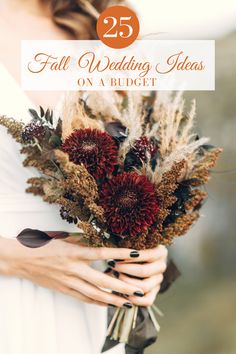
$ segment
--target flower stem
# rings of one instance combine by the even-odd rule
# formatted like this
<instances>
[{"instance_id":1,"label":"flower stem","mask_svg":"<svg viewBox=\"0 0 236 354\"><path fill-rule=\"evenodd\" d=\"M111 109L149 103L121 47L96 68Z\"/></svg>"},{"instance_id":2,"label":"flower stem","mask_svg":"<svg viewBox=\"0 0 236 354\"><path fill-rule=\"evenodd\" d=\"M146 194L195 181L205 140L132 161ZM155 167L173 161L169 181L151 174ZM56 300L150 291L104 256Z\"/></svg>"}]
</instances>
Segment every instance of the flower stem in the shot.
<instances>
[{"instance_id":1,"label":"flower stem","mask_svg":"<svg viewBox=\"0 0 236 354\"><path fill-rule=\"evenodd\" d=\"M117 319L115 323L115 328L114 326L113 332L111 336L111 339L116 340L120 339L119 338L120 333L120 329L121 321L122 321L126 310L122 308L120 310L119 308L119 313Z\"/></svg>"},{"instance_id":2,"label":"flower stem","mask_svg":"<svg viewBox=\"0 0 236 354\"><path fill-rule=\"evenodd\" d=\"M151 307L149 307L147 308L152 321L155 327L157 332L161 331L160 330L160 326L157 321L154 313Z\"/></svg>"},{"instance_id":3,"label":"flower stem","mask_svg":"<svg viewBox=\"0 0 236 354\"><path fill-rule=\"evenodd\" d=\"M120 327L120 337L119 341L123 343L128 343L129 336L133 326L133 322L135 313L136 306L134 306L130 309L127 309L125 310L124 319Z\"/></svg>"}]
</instances>

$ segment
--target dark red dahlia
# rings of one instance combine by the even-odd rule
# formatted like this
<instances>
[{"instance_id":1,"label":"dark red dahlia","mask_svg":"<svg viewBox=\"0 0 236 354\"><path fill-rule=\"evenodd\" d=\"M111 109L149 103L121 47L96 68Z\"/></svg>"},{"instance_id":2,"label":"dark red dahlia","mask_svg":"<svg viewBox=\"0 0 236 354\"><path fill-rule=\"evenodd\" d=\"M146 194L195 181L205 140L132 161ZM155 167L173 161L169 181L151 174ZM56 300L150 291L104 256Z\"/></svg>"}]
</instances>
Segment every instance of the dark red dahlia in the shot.
<instances>
[{"instance_id":1,"label":"dark red dahlia","mask_svg":"<svg viewBox=\"0 0 236 354\"><path fill-rule=\"evenodd\" d=\"M153 223L158 210L158 205L155 194L154 185L144 176L140 175L135 172L126 172L116 176L103 185L100 196L100 204L104 209L107 222L111 231L116 234L124 236L128 236L129 235L134 236L146 230Z\"/></svg>"},{"instance_id":2,"label":"dark red dahlia","mask_svg":"<svg viewBox=\"0 0 236 354\"><path fill-rule=\"evenodd\" d=\"M145 136L142 136L142 137L136 140L133 145L132 152L137 158L145 162L146 162L147 158L147 154L149 154L152 159L154 157L156 152L157 152L157 147L155 143L151 140Z\"/></svg>"},{"instance_id":3,"label":"dark red dahlia","mask_svg":"<svg viewBox=\"0 0 236 354\"><path fill-rule=\"evenodd\" d=\"M113 172L115 165L117 164L118 148L112 137L108 133L100 131L96 129L80 129L73 132L65 141L62 146L62 150L67 153L68 153L70 161L76 164L82 164L86 167L90 174L94 176L95 179L101 179L109 175Z\"/></svg>"}]
</instances>

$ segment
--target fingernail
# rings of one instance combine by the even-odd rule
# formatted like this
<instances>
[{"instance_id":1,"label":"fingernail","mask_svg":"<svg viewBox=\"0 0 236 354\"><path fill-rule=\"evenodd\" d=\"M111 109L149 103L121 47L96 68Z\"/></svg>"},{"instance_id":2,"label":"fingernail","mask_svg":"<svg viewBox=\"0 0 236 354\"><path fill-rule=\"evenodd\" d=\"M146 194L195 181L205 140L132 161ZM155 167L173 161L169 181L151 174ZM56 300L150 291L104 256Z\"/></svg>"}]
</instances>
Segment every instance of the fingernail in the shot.
<instances>
[{"instance_id":1,"label":"fingernail","mask_svg":"<svg viewBox=\"0 0 236 354\"><path fill-rule=\"evenodd\" d=\"M123 262L125 260L121 259L114 259L115 262Z\"/></svg>"},{"instance_id":2,"label":"fingernail","mask_svg":"<svg viewBox=\"0 0 236 354\"><path fill-rule=\"evenodd\" d=\"M135 296L142 297L144 296L144 293L140 291L135 291L134 294Z\"/></svg>"},{"instance_id":3,"label":"fingernail","mask_svg":"<svg viewBox=\"0 0 236 354\"><path fill-rule=\"evenodd\" d=\"M123 307L131 309L133 306L131 303L127 302L128 303L124 303L123 306Z\"/></svg>"},{"instance_id":4,"label":"fingernail","mask_svg":"<svg viewBox=\"0 0 236 354\"><path fill-rule=\"evenodd\" d=\"M113 275L118 279L120 274L118 273L120 272L114 271L113 270Z\"/></svg>"},{"instance_id":5,"label":"fingernail","mask_svg":"<svg viewBox=\"0 0 236 354\"><path fill-rule=\"evenodd\" d=\"M107 261L107 264L111 267L115 267L116 263L114 262L116 261L111 260Z\"/></svg>"},{"instance_id":6,"label":"fingernail","mask_svg":"<svg viewBox=\"0 0 236 354\"><path fill-rule=\"evenodd\" d=\"M104 272L105 274L111 272L112 270L112 268L108 267Z\"/></svg>"},{"instance_id":7,"label":"fingernail","mask_svg":"<svg viewBox=\"0 0 236 354\"><path fill-rule=\"evenodd\" d=\"M139 257L139 252L137 251L131 251L130 253L130 257L135 258Z\"/></svg>"},{"instance_id":8,"label":"fingernail","mask_svg":"<svg viewBox=\"0 0 236 354\"><path fill-rule=\"evenodd\" d=\"M108 304L108 306L115 308L116 306L112 304Z\"/></svg>"}]
</instances>

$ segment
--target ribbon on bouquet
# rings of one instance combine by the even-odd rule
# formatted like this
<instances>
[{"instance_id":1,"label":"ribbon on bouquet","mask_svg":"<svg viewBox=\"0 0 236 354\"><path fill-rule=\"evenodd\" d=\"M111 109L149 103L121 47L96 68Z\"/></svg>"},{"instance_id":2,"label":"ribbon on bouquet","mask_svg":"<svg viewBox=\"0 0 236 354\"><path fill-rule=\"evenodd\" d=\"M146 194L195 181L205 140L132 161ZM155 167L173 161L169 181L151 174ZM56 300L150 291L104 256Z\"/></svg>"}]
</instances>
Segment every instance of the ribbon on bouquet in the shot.
<instances>
[{"instance_id":1,"label":"ribbon on bouquet","mask_svg":"<svg viewBox=\"0 0 236 354\"><path fill-rule=\"evenodd\" d=\"M157 332L155 327L149 315L147 308L139 307L138 312L136 326L131 332L129 336L129 341L125 346L125 350L126 354L143 354L145 348L152 344L156 341L157 337ZM102 353L110 349L119 344L119 341L110 339L108 336L105 341L104 345L102 349ZM108 324L111 321L115 313L116 309L112 307L108 308Z\"/></svg>"},{"instance_id":2,"label":"ribbon on bouquet","mask_svg":"<svg viewBox=\"0 0 236 354\"><path fill-rule=\"evenodd\" d=\"M145 349L156 341L158 333L157 323L155 319L151 313L153 313L151 308L138 307L138 309L135 327L131 331L129 335L128 341L125 345L125 350L126 354L143 354ZM164 279L161 286L160 293L167 291L174 281L180 276L180 272L174 262L171 259L164 274ZM118 340L111 339L110 334L108 334L102 349L102 354L122 342ZM113 320L116 310L115 308L111 307L108 310L108 327L109 329L112 320Z\"/></svg>"}]
</instances>

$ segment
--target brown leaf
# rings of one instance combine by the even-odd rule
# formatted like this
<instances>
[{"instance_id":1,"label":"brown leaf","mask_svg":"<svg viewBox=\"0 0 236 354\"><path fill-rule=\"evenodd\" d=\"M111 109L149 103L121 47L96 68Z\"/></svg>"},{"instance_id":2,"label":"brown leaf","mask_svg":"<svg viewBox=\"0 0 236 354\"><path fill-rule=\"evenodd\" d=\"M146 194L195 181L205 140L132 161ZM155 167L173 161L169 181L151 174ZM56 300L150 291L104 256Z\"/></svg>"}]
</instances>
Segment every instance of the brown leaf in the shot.
<instances>
[{"instance_id":1,"label":"brown leaf","mask_svg":"<svg viewBox=\"0 0 236 354\"><path fill-rule=\"evenodd\" d=\"M161 286L160 293L162 293L168 290L169 288L173 283L181 274L179 270L175 264L171 259L164 274L164 278L162 283Z\"/></svg>"},{"instance_id":2,"label":"brown leaf","mask_svg":"<svg viewBox=\"0 0 236 354\"><path fill-rule=\"evenodd\" d=\"M17 240L23 245L30 248L36 248L41 247L45 245L52 240L52 237L48 236L48 234L42 231L28 228L20 232L17 237Z\"/></svg>"}]
</instances>

